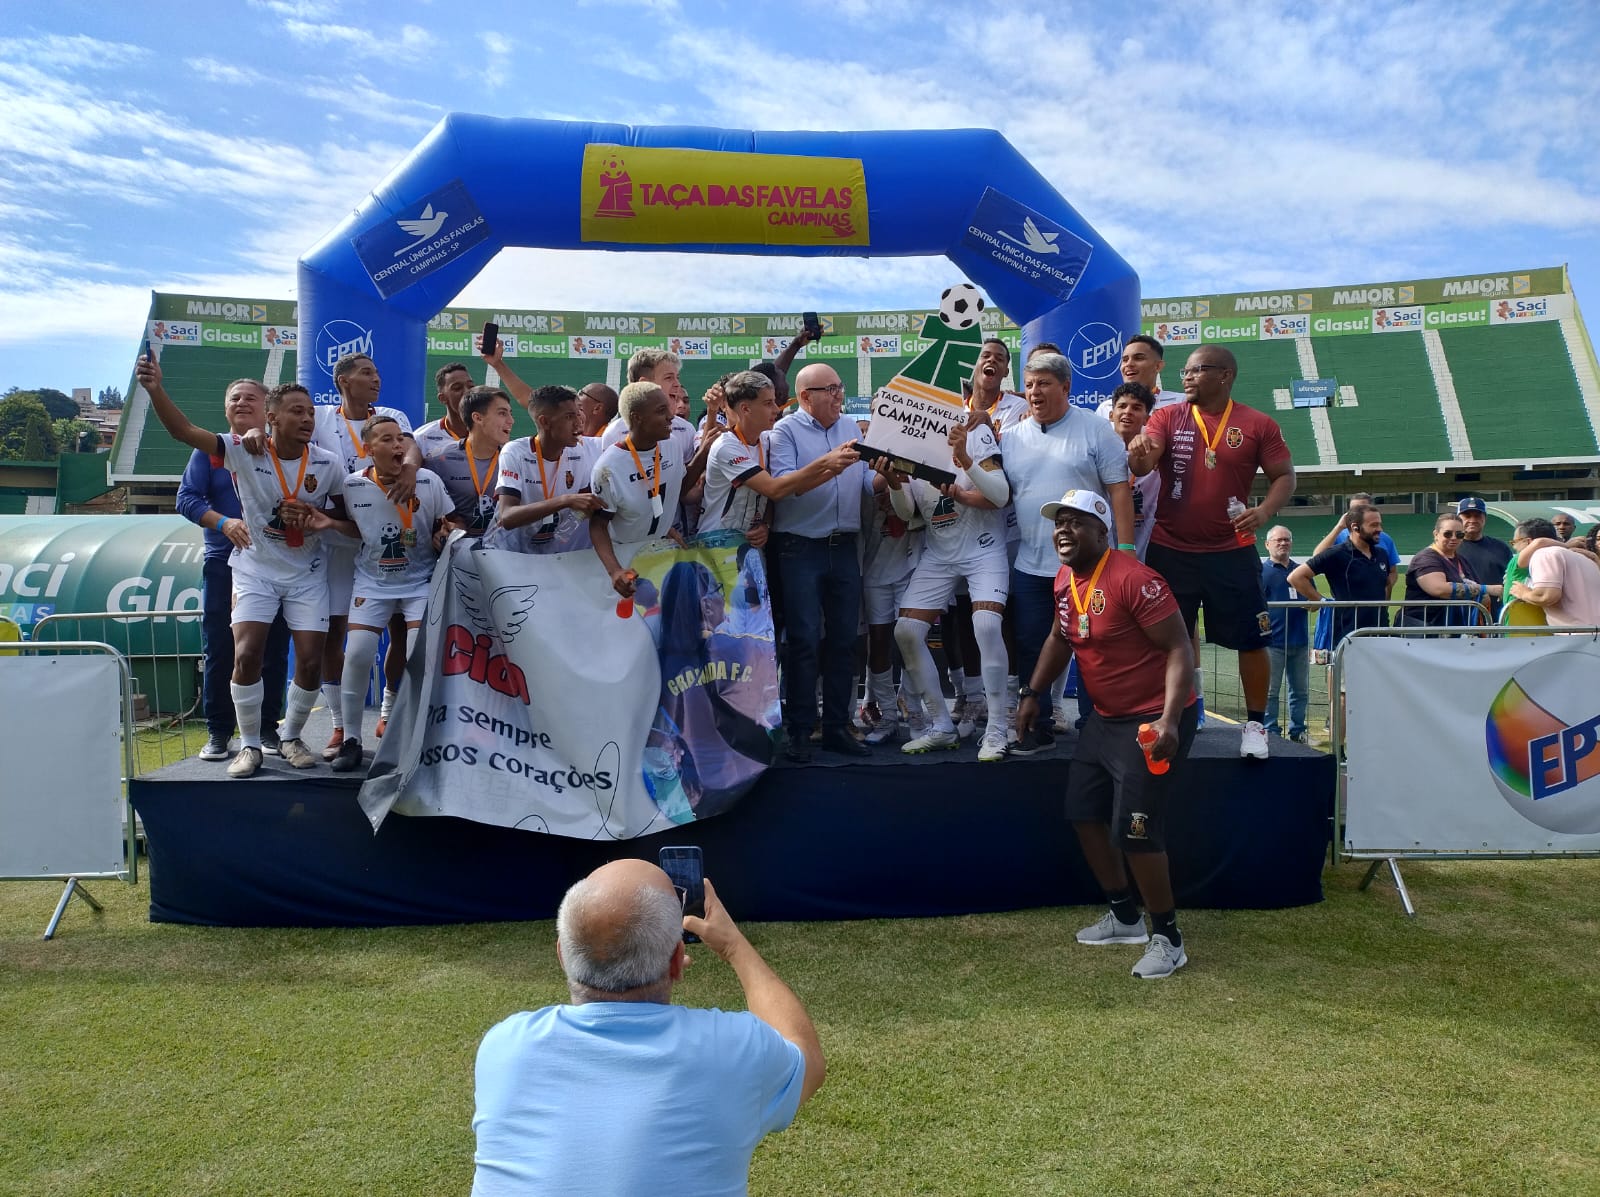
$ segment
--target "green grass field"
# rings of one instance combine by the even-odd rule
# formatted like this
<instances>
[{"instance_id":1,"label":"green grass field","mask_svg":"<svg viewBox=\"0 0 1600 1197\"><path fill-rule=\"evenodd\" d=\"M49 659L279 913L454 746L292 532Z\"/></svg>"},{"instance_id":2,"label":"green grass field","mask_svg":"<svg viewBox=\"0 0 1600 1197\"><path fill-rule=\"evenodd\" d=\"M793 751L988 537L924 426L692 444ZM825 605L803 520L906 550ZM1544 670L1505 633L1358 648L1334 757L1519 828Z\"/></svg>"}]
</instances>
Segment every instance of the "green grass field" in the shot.
<instances>
[{"instance_id":1,"label":"green grass field","mask_svg":"<svg viewBox=\"0 0 1600 1197\"><path fill-rule=\"evenodd\" d=\"M1138 949L1078 947L1072 932L1099 912L1072 908L925 921L750 925L750 937L811 1007L829 1057L829 1082L792 1128L757 1151L751 1191L763 1194L1593 1194L1600 1190L1600 972L1594 904L1600 861L1407 863L1419 918L1407 921L1386 886L1359 893L1360 865L1330 868L1326 903L1282 912L1187 912L1182 919L1193 963L1170 981L1139 983L1127 975ZM465 1194L471 1182L472 1057L483 1030L510 1012L563 999L549 923L381 930L226 930L148 924L145 888L94 882L103 915L74 903L55 942L38 940L60 886L13 882L0 890L0 1194ZM740 1006L731 972L704 953L678 993L689 1004Z\"/></svg>"}]
</instances>

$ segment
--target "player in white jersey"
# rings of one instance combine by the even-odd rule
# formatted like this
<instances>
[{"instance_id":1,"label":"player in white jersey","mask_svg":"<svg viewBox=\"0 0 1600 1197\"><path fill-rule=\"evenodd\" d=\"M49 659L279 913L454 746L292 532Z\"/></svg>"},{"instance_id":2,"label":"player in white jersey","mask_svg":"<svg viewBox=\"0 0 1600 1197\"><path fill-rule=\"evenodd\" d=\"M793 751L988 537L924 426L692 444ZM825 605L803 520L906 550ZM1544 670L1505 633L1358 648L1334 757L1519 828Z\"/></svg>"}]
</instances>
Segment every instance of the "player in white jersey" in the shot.
<instances>
[{"instance_id":1,"label":"player in white jersey","mask_svg":"<svg viewBox=\"0 0 1600 1197\"><path fill-rule=\"evenodd\" d=\"M906 588L921 557L925 529L920 515L906 521L895 512L888 493L874 495L863 518L862 555L862 590L868 642L867 691L858 721L866 730L865 741L877 745L892 739L900 729L902 704L910 738L917 738L927 729L921 696L905 674L898 699L893 684L894 628Z\"/></svg>"},{"instance_id":2,"label":"player in white jersey","mask_svg":"<svg viewBox=\"0 0 1600 1197\"><path fill-rule=\"evenodd\" d=\"M423 458L440 449L446 444L457 441L466 436L468 429L460 414L460 403L473 385L473 380L466 363L457 361L444 364L435 373L436 400L446 411L441 418L424 424L414 430L413 437Z\"/></svg>"},{"instance_id":3,"label":"player in white jersey","mask_svg":"<svg viewBox=\"0 0 1600 1197\"><path fill-rule=\"evenodd\" d=\"M396 504L387 494L398 477L405 450L405 438L398 423L386 415L372 415L361 434L372 466L345 479L344 502L347 519L336 519L323 512L314 513L307 526L320 530L336 529L359 540L341 688L343 722L347 730L331 768L339 773L359 768L363 757L359 734L369 677L382 631L396 614L402 619L404 653L412 652L438 550L450 528L446 521L454 506L438 475L426 470L417 475L416 493L410 501Z\"/></svg>"},{"instance_id":4,"label":"player in white jersey","mask_svg":"<svg viewBox=\"0 0 1600 1197\"><path fill-rule=\"evenodd\" d=\"M320 534L305 527L311 511L342 495L344 475L339 460L312 444L315 412L308 391L294 383L274 387L266 396L267 434L219 435L194 426L164 391L159 365L143 356L135 368L159 421L176 440L223 459L233 475L246 529L247 547L235 550L232 560L235 661L231 687L242 747L228 769L229 777L251 777L261 766L262 657L269 628L281 608L295 647L295 676L288 688L280 752L291 767L307 768L316 761L299 737L318 695L323 646L328 624L327 582Z\"/></svg>"},{"instance_id":5,"label":"player in white jersey","mask_svg":"<svg viewBox=\"0 0 1600 1197\"><path fill-rule=\"evenodd\" d=\"M603 504L590 518L591 544L617 591L624 598L632 597L635 577L627 566L644 542L665 537L681 544L684 540L671 521L687 474L701 475L713 441L708 439L687 466L670 436L671 410L667 393L654 383L637 382L624 387L618 405L631 431L622 443L606 448L597 459L591 478L591 487Z\"/></svg>"},{"instance_id":6,"label":"player in white jersey","mask_svg":"<svg viewBox=\"0 0 1600 1197\"><path fill-rule=\"evenodd\" d=\"M991 337L983 342L974 369L970 394L966 400L972 423L977 422L976 417L986 414L992 427L1003 433L1004 429L1027 417L1028 409L1024 397L1007 388L1010 381L1010 350L1004 341Z\"/></svg>"},{"instance_id":7,"label":"player in white jersey","mask_svg":"<svg viewBox=\"0 0 1600 1197\"><path fill-rule=\"evenodd\" d=\"M1148 387L1136 382L1124 382L1112 392L1109 419L1126 446L1141 433L1156 405L1155 397ZM1144 475L1131 477L1134 508L1134 541L1136 557L1143 562L1154 526L1161 485L1161 476L1158 470L1152 469Z\"/></svg>"},{"instance_id":8,"label":"player in white jersey","mask_svg":"<svg viewBox=\"0 0 1600 1197\"><path fill-rule=\"evenodd\" d=\"M589 518L603 503L591 490L592 473L602 447L596 438L581 437L578 398L569 387L551 385L538 388L532 395L531 409L538 432L536 436L509 441L500 454L498 469L498 511L482 542L485 547L546 555L590 548Z\"/></svg>"},{"instance_id":9,"label":"player in white jersey","mask_svg":"<svg viewBox=\"0 0 1600 1197\"><path fill-rule=\"evenodd\" d=\"M506 392L496 387L478 386L471 389L461 401L459 414L469 431L462 440L437 446L423 463L442 480L454 503L454 521L470 535L481 536L494 515L498 489L497 477L499 456L509 439L513 424L511 401Z\"/></svg>"},{"instance_id":10,"label":"player in white jersey","mask_svg":"<svg viewBox=\"0 0 1600 1197\"><path fill-rule=\"evenodd\" d=\"M767 542L767 516L770 503L807 492L861 460L853 446L841 446L797 470L776 478L768 471L764 439L779 415L774 384L765 374L747 370L730 376L723 386L731 427L711 447L705 473L706 481L700 531L730 529L743 532L749 542L759 548Z\"/></svg>"},{"instance_id":11,"label":"player in white jersey","mask_svg":"<svg viewBox=\"0 0 1600 1197\"><path fill-rule=\"evenodd\" d=\"M943 701L933 658L925 643L933 623L953 599L959 580L966 579L973 610L973 627L981 657L981 673L989 720L979 751L979 761L1000 761L1006 755L1007 657L1001 624L1010 585L1003 510L1011 495L994 431L984 424L969 429L957 422L950 430L949 441L957 473L954 483L941 487L890 473L891 503L904 520L919 512L927 523L923 553L905 593L894 634L905 665L928 709L931 730L902 747L909 754L956 747L960 738Z\"/></svg>"},{"instance_id":12,"label":"player in white jersey","mask_svg":"<svg viewBox=\"0 0 1600 1197\"><path fill-rule=\"evenodd\" d=\"M1146 388L1152 395L1151 411L1185 401L1185 392L1161 389L1159 383L1164 363L1164 350L1159 340L1147 334L1137 334L1128 338L1121 355L1121 375L1125 383L1137 383ZM1118 392L1114 392L1112 397L1097 405L1096 414L1110 419Z\"/></svg>"},{"instance_id":13,"label":"player in white jersey","mask_svg":"<svg viewBox=\"0 0 1600 1197\"><path fill-rule=\"evenodd\" d=\"M677 354L661 349L644 348L634 352L627 364L628 382L653 382L667 394L673 415L671 435L684 462L691 461L697 448L697 435L694 425L687 419L688 395L680 380L681 361ZM673 513L673 525L686 536L696 531L703 495L703 482L699 474L690 474L683 483L679 509ZM626 423L619 414L603 432L602 439L606 445L620 443L627 435Z\"/></svg>"},{"instance_id":14,"label":"player in white jersey","mask_svg":"<svg viewBox=\"0 0 1600 1197\"><path fill-rule=\"evenodd\" d=\"M361 433L367 418L380 413L395 419L407 435L407 455L392 496L397 502L409 499L414 493L416 474L422 463L421 453L410 439L411 427L408 417L398 409L377 406L382 380L372 359L363 353L344 354L334 365L333 377L341 398L337 406L319 406L316 410L316 444L338 456L345 467L342 476L360 471L370 464ZM322 754L325 760L333 760L344 735L339 680L343 671L345 632L354 575L354 561L359 544L336 531L325 535L329 594L329 625L322 665L323 697L331 716L334 732Z\"/></svg>"}]
</instances>

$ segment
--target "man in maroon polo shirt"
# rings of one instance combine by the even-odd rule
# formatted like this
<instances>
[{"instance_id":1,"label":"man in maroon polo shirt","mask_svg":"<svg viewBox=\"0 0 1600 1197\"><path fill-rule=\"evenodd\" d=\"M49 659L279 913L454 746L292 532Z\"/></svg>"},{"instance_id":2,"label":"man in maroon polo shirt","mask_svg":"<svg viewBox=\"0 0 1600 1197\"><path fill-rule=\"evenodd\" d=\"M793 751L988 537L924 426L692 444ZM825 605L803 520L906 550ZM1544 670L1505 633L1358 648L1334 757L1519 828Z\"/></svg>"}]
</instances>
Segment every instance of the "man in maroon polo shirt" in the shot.
<instances>
[{"instance_id":1,"label":"man in maroon polo shirt","mask_svg":"<svg viewBox=\"0 0 1600 1197\"><path fill-rule=\"evenodd\" d=\"M1041 516L1054 524L1054 546L1062 564L1055 581L1057 618L1028 684L1019 689L1018 729L1031 726L1038 700L1074 656L1095 706L1080 734L1069 777L1066 804L1086 860L1111 905L1104 917L1077 933L1078 942L1092 946L1149 943L1132 974L1145 980L1169 976L1188 961L1177 923L1165 844L1167 806L1195 735L1198 714L1192 684L1193 650L1177 601L1164 579L1131 555L1113 551L1109 539L1111 506L1100 494L1073 489L1040 509ZM1149 911L1152 929L1148 935L1129 883L1130 870ZM1142 724L1150 727L1148 748L1139 742Z\"/></svg>"}]
</instances>

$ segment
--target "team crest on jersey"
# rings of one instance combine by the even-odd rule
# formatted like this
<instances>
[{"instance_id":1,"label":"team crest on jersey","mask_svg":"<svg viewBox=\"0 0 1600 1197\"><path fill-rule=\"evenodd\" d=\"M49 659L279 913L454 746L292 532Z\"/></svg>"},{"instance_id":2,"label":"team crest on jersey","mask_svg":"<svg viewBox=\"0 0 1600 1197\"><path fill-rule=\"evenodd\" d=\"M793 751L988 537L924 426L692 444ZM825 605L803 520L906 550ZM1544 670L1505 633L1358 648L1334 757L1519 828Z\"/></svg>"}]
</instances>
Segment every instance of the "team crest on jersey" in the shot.
<instances>
[{"instance_id":1,"label":"team crest on jersey","mask_svg":"<svg viewBox=\"0 0 1600 1197\"><path fill-rule=\"evenodd\" d=\"M1148 817L1146 813L1140 812L1130 812L1129 817L1129 824L1127 834L1127 838L1131 839L1144 840L1148 839Z\"/></svg>"},{"instance_id":2,"label":"team crest on jersey","mask_svg":"<svg viewBox=\"0 0 1600 1197\"><path fill-rule=\"evenodd\" d=\"M564 479L564 485L569 489L574 485L575 479L575 474L570 468L565 472Z\"/></svg>"},{"instance_id":3,"label":"team crest on jersey","mask_svg":"<svg viewBox=\"0 0 1600 1197\"><path fill-rule=\"evenodd\" d=\"M1099 588L1095 588L1091 594L1089 609L1092 614L1099 615L1105 612L1106 600L1104 591Z\"/></svg>"},{"instance_id":4,"label":"team crest on jersey","mask_svg":"<svg viewBox=\"0 0 1600 1197\"><path fill-rule=\"evenodd\" d=\"M1145 583L1141 588L1140 593L1146 598L1152 600L1159 599L1162 593L1162 584L1160 579L1156 578Z\"/></svg>"},{"instance_id":5,"label":"team crest on jersey","mask_svg":"<svg viewBox=\"0 0 1600 1197\"><path fill-rule=\"evenodd\" d=\"M1258 627L1263 635L1270 636L1272 632L1270 615L1264 611L1257 614Z\"/></svg>"},{"instance_id":6,"label":"team crest on jersey","mask_svg":"<svg viewBox=\"0 0 1600 1197\"><path fill-rule=\"evenodd\" d=\"M358 596L353 599L353 606L358 608L364 605L365 597L361 596Z\"/></svg>"},{"instance_id":7,"label":"team crest on jersey","mask_svg":"<svg viewBox=\"0 0 1600 1197\"><path fill-rule=\"evenodd\" d=\"M1242 430L1235 426L1231 426L1226 429L1225 440L1228 447L1238 449L1242 444L1244 439Z\"/></svg>"},{"instance_id":8,"label":"team crest on jersey","mask_svg":"<svg viewBox=\"0 0 1600 1197\"><path fill-rule=\"evenodd\" d=\"M307 494L315 493L318 483L316 475L312 474L307 474L304 484L305 490Z\"/></svg>"}]
</instances>

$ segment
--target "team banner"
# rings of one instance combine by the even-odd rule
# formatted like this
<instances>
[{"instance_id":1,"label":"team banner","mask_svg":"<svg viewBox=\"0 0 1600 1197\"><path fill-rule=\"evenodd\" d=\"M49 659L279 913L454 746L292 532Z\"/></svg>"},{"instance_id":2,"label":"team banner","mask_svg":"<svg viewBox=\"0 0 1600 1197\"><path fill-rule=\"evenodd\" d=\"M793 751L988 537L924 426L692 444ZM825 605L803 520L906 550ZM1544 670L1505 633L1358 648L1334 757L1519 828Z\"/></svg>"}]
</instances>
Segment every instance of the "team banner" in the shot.
<instances>
[{"instance_id":1,"label":"team banner","mask_svg":"<svg viewBox=\"0 0 1600 1197\"><path fill-rule=\"evenodd\" d=\"M583 242L614 243L809 246L821 245L866 246L870 244L864 167L860 159L714 151L590 143L585 147L580 194L580 229Z\"/></svg>"},{"instance_id":2,"label":"team banner","mask_svg":"<svg viewBox=\"0 0 1600 1197\"><path fill-rule=\"evenodd\" d=\"M409 815L442 815L584 839L629 839L723 812L743 795L771 762L774 729L780 722L773 630L761 556L735 533L717 533L693 540L688 548L648 546L631 564L640 576L634 602L622 606L592 552L539 556L484 549L457 536L434 571L424 625L391 722L359 800L376 829L391 811Z\"/></svg>"},{"instance_id":3,"label":"team banner","mask_svg":"<svg viewBox=\"0 0 1600 1197\"><path fill-rule=\"evenodd\" d=\"M1600 686L1600 644L1579 634L1519 638L1414 638L1356 635L1344 646L1349 752L1345 848L1352 853L1372 855L1445 853L1537 855L1600 852Z\"/></svg>"}]
</instances>

